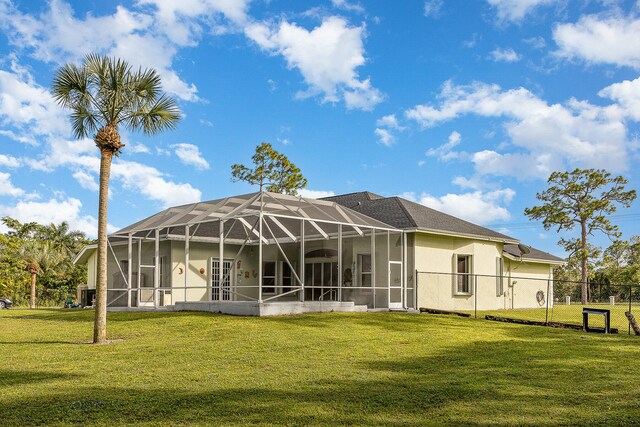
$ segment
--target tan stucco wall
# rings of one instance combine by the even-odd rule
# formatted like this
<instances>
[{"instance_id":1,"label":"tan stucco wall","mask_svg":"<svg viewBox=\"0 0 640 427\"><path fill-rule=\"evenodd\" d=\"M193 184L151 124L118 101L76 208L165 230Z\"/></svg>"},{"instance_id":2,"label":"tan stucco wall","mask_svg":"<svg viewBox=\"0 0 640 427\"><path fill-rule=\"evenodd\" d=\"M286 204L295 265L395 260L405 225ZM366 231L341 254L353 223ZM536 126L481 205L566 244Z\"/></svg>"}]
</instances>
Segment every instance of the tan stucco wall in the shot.
<instances>
[{"instance_id":1,"label":"tan stucco wall","mask_svg":"<svg viewBox=\"0 0 640 427\"><path fill-rule=\"evenodd\" d=\"M502 257L502 243L415 233L415 269L423 273L418 274L417 306L447 310L473 310L475 306L482 310L521 308L537 308L541 306L536 299L536 294L540 289L547 295L547 281L550 277L552 270L549 264L522 263L504 259L503 293L498 294L499 288L497 277L484 277L480 275L497 276L497 258ZM477 279L472 279L472 287L475 291L468 295L456 295L454 291L455 276L449 274L455 272L454 255L472 255L472 274L478 275ZM525 279L509 280L509 271L514 276L521 276Z\"/></svg>"},{"instance_id":2,"label":"tan stucco wall","mask_svg":"<svg viewBox=\"0 0 640 427\"><path fill-rule=\"evenodd\" d=\"M496 269L496 258L501 257L502 247L501 243L423 234L415 234L415 267L419 272L438 273L454 273L454 255L472 255L471 273L476 274L495 275ZM472 310L477 299L478 306L489 306L493 308L498 308L500 301L496 296L495 278L491 278L494 284L491 288L488 283L478 283L479 295L454 295L454 283L455 277L449 274L420 274L418 282L418 307L425 307L449 310Z\"/></svg>"},{"instance_id":3,"label":"tan stucco wall","mask_svg":"<svg viewBox=\"0 0 640 427\"><path fill-rule=\"evenodd\" d=\"M531 308L544 307L548 298L549 307L553 307L553 287L548 285L548 280L553 278L553 270L551 266L547 264L530 263L511 260L505 260L505 274L510 278L505 282L506 304L505 308L509 309L514 308ZM543 291L545 298L545 303L539 304L536 298L537 291Z\"/></svg>"},{"instance_id":4,"label":"tan stucco wall","mask_svg":"<svg viewBox=\"0 0 640 427\"><path fill-rule=\"evenodd\" d=\"M87 281L88 289L96 289L97 260L97 250L94 250L89 256L87 260Z\"/></svg>"}]
</instances>

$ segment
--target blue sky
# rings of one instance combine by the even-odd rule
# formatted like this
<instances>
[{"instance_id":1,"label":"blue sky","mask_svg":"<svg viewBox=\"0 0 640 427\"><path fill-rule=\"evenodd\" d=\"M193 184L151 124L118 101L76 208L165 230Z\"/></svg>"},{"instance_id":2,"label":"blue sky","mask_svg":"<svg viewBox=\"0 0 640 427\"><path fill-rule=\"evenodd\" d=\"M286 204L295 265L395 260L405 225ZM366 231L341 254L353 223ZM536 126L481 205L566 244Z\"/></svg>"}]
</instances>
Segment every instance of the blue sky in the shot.
<instances>
[{"instance_id":1,"label":"blue sky","mask_svg":"<svg viewBox=\"0 0 640 427\"><path fill-rule=\"evenodd\" d=\"M242 0L36 1L0 1L0 215L44 222L68 220L74 228L96 235L98 151L91 140L73 140L65 114L52 100L48 91L55 68L66 62L78 62L88 52L95 51L125 58L133 64L158 69L166 90L177 99L184 116L177 130L150 138L124 132L125 150L113 165L109 222L113 231L169 206L254 191L247 184L230 182L230 164L248 162L256 145L267 140L299 166L310 183L304 195L317 196L367 190L386 196L399 195L503 232L542 249L558 253L557 234L527 220L522 211L533 204L551 171L590 167L605 168L630 180L630 188L638 188L640 97L640 2L607 0L540 0L316 1ZM619 212L612 218L627 238L639 233L640 204ZM599 237L595 242L606 246L607 240Z\"/></svg>"}]
</instances>

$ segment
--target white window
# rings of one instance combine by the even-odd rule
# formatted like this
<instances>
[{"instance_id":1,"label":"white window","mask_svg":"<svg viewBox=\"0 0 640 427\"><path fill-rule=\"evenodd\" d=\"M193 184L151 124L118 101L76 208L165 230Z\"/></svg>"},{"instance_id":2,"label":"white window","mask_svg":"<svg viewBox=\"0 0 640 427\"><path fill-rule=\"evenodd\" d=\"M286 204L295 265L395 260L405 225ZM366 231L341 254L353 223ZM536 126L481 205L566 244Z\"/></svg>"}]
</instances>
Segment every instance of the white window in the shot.
<instances>
[{"instance_id":1,"label":"white window","mask_svg":"<svg viewBox=\"0 0 640 427\"><path fill-rule=\"evenodd\" d=\"M276 294L276 283L277 274L276 267L277 263L274 261L263 261L262 280L262 289L263 293L268 294Z\"/></svg>"},{"instance_id":2,"label":"white window","mask_svg":"<svg viewBox=\"0 0 640 427\"><path fill-rule=\"evenodd\" d=\"M467 295L472 294L472 277L471 275L472 255L455 255L455 293L461 295Z\"/></svg>"},{"instance_id":3,"label":"white window","mask_svg":"<svg viewBox=\"0 0 640 427\"><path fill-rule=\"evenodd\" d=\"M501 257L497 257L496 260L496 296L502 296L504 292L504 259Z\"/></svg>"}]
</instances>

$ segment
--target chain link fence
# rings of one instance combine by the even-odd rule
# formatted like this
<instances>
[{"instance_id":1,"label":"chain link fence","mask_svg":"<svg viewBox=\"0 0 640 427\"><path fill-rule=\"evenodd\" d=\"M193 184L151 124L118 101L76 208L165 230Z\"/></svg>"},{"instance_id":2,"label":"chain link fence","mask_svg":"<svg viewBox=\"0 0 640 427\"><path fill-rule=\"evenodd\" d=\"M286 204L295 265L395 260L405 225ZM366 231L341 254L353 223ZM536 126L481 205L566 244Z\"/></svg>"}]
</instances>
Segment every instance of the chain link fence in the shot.
<instances>
[{"instance_id":1,"label":"chain link fence","mask_svg":"<svg viewBox=\"0 0 640 427\"><path fill-rule=\"evenodd\" d=\"M625 313L629 311L633 316L640 312L640 284L612 284L588 283L584 290L581 282L550 279L548 277L443 273L416 271L417 282L416 301L418 308L440 311L465 313L478 318L489 316L581 329L583 325L583 308L609 311L611 328L621 333L632 333L631 325ZM589 327L605 328L605 317L591 314L589 318Z\"/></svg>"}]
</instances>

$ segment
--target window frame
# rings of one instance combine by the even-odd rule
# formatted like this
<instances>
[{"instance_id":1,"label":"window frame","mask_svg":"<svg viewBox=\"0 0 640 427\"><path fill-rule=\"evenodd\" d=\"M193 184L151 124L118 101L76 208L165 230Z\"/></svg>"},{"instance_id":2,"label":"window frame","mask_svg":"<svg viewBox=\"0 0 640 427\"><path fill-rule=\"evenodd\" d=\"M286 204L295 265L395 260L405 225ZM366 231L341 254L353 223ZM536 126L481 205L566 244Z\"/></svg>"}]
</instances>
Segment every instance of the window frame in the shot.
<instances>
[{"instance_id":1,"label":"window frame","mask_svg":"<svg viewBox=\"0 0 640 427\"><path fill-rule=\"evenodd\" d=\"M496 257L496 297L500 297L504 295L504 257Z\"/></svg>"},{"instance_id":2,"label":"window frame","mask_svg":"<svg viewBox=\"0 0 640 427\"><path fill-rule=\"evenodd\" d=\"M262 289L262 294L274 295L278 295L278 289L279 285L278 280L278 266L279 262L274 260L263 260L262 271L262 282L260 285ZM274 263L274 274L272 277L271 275L267 276L265 273L266 270L265 265L268 263ZM273 285L265 286L265 279L270 279L273 278ZM265 289L270 289L273 288L273 291L268 291Z\"/></svg>"},{"instance_id":3,"label":"window frame","mask_svg":"<svg viewBox=\"0 0 640 427\"><path fill-rule=\"evenodd\" d=\"M454 278L453 282L455 296L468 296L473 295L473 286L472 282L473 272L473 254L454 254ZM460 273L458 269L460 259L465 259L468 272ZM461 290L460 283L462 278L466 283L467 290Z\"/></svg>"},{"instance_id":4,"label":"window frame","mask_svg":"<svg viewBox=\"0 0 640 427\"><path fill-rule=\"evenodd\" d=\"M278 261L279 267L276 273L281 273L275 275L280 277L276 282L279 286L278 287L280 291L279 293L281 294L293 291L295 287L295 277L292 270L289 266L286 261ZM288 286L284 286L284 280L289 278L290 282ZM289 269L289 275L285 277L285 270ZM295 269L295 262L293 266Z\"/></svg>"},{"instance_id":5,"label":"window frame","mask_svg":"<svg viewBox=\"0 0 640 427\"><path fill-rule=\"evenodd\" d=\"M373 287L373 259L371 253L359 253L356 255L357 265L357 286L364 289L366 291ZM364 264L362 260L365 257L369 257L369 270L366 272L363 268ZM365 275L369 277L369 284L367 287L363 283L363 278Z\"/></svg>"}]
</instances>

